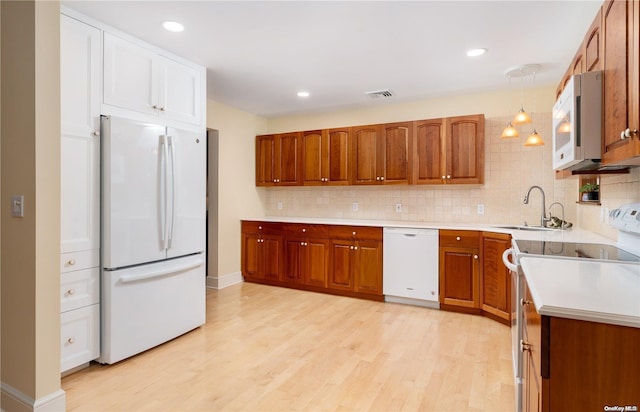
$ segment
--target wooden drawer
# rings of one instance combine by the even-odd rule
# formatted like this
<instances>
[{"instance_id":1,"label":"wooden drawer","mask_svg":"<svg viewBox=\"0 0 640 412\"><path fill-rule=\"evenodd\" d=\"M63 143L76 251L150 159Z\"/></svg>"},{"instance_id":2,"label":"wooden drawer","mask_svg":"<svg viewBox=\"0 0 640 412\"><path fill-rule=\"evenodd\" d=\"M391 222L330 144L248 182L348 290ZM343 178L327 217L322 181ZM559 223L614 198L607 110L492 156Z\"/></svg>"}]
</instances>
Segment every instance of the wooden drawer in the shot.
<instances>
[{"instance_id":1,"label":"wooden drawer","mask_svg":"<svg viewBox=\"0 0 640 412\"><path fill-rule=\"evenodd\" d=\"M331 239L356 240L382 240L382 228L378 227L358 226L351 226L331 225L329 228L329 234Z\"/></svg>"},{"instance_id":2,"label":"wooden drawer","mask_svg":"<svg viewBox=\"0 0 640 412\"><path fill-rule=\"evenodd\" d=\"M97 358L100 354L100 341L99 337L100 317L100 305L95 304L61 314L61 331L60 335L61 343L61 372L63 372Z\"/></svg>"},{"instance_id":3,"label":"wooden drawer","mask_svg":"<svg viewBox=\"0 0 640 412\"><path fill-rule=\"evenodd\" d=\"M100 275L100 271L98 267L94 268L64 273L61 275L60 286L61 312L65 312L94 304L99 303L100 295L100 289L99 285Z\"/></svg>"},{"instance_id":4,"label":"wooden drawer","mask_svg":"<svg viewBox=\"0 0 640 412\"><path fill-rule=\"evenodd\" d=\"M85 251L77 252L64 253L60 255L60 272L62 273L86 269L99 266L99 249L94 249Z\"/></svg>"},{"instance_id":5,"label":"wooden drawer","mask_svg":"<svg viewBox=\"0 0 640 412\"><path fill-rule=\"evenodd\" d=\"M280 223L271 222L249 221L242 221L242 225L241 227L243 233L269 233L280 232L282 229L282 224Z\"/></svg>"},{"instance_id":6,"label":"wooden drawer","mask_svg":"<svg viewBox=\"0 0 640 412\"><path fill-rule=\"evenodd\" d=\"M479 248L480 242L480 232L477 231L439 230L439 245L442 246L458 247L473 248Z\"/></svg>"},{"instance_id":7,"label":"wooden drawer","mask_svg":"<svg viewBox=\"0 0 640 412\"><path fill-rule=\"evenodd\" d=\"M296 224L284 223L283 228L284 234L290 236L305 237L328 238L329 234L329 228L327 225L317 224Z\"/></svg>"}]
</instances>

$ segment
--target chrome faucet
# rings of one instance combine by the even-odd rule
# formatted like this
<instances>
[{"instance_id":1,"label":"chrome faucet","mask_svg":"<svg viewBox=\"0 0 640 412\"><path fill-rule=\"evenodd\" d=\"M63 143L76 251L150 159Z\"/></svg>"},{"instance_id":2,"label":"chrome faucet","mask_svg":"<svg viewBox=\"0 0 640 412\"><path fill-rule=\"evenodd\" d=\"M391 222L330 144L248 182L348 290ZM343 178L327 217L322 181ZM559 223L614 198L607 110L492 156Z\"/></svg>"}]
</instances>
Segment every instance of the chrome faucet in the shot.
<instances>
[{"instance_id":1,"label":"chrome faucet","mask_svg":"<svg viewBox=\"0 0 640 412\"><path fill-rule=\"evenodd\" d=\"M546 226L546 222L550 221L550 219L546 217L546 209L545 194L543 190L540 186L534 185L529 188L524 198L523 202L524 204L528 204L529 202L529 198L530 194L533 189L537 189L541 192L542 196L542 200L541 217L540 224L541 228Z\"/></svg>"},{"instance_id":2,"label":"chrome faucet","mask_svg":"<svg viewBox=\"0 0 640 412\"><path fill-rule=\"evenodd\" d=\"M551 210L554 205L559 205L561 208L562 215L562 219L560 223L560 229L563 230L564 230L566 224L565 220L565 216L564 207L561 202L553 202L549 207L549 215L551 219Z\"/></svg>"}]
</instances>

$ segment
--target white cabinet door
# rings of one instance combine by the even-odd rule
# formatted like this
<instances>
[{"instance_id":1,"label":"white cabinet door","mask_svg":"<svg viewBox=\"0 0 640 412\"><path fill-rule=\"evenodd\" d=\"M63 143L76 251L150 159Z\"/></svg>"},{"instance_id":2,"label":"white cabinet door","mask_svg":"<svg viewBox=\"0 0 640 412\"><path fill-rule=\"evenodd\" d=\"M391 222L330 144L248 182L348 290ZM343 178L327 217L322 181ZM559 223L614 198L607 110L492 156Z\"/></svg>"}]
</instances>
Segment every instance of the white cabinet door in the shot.
<instances>
[{"instance_id":1,"label":"white cabinet door","mask_svg":"<svg viewBox=\"0 0 640 412\"><path fill-rule=\"evenodd\" d=\"M195 67L186 65L160 55L108 33L104 33L104 103L153 116L190 124L201 125L202 115L203 72Z\"/></svg>"},{"instance_id":2,"label":"white cabinet door","mask_svg":"<svg viewBox=\"0 0 640 412\"><path fill-rule=\"evenodd\" d=\"M97 358L100 354L100 306L96 304L63 313L60 318L61 328L60 339L61 337L61 371L63 372L88 362Z\"/></svg>"},{"instance_id":3,"label":"white cabinet door","mask_svg":"<svg viewBox=\"0 0 640 412\"><path fill-rule=\"evenodd\" d=\"M158 112L158 61L159 56L154 53L111 34L104 32L104 103L125 108L147 114L157 116Z\"/></svg>"},{"instance_id":4,"label":"white cabinet door","mask_svg":"<svg viewBox=\"0 0 640 412\"><path fill-rule=\"evenodd\" d=\"M100 46L100 30L61 14L61 249L61 253L95 249L99 248L100 233L99 210L99 155L100 145L99 130L101 69Z\"/></svg>"},{"instance_id":5,"label":"white cabinet door","mask_svg":"<svg viewBox=\"0 0 640 412\"><path fill-rule=\"evenodd\" d=\"M160 116L172 120L199 125L201 117L201 80L200 71L169 59L162 59L160 64L159 95Z\"/></svg>"}]
</instances>

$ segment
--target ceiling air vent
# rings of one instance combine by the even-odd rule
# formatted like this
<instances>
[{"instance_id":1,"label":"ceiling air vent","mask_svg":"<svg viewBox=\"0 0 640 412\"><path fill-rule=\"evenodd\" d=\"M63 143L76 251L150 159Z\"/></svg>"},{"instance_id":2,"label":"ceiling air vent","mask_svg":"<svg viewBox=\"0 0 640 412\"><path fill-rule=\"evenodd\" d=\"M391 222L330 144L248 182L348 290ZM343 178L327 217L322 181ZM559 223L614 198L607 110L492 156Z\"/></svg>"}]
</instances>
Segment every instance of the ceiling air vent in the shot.
<instances>
[{"instance_id":1,"label":"ceiling air vent","mask_svg":"<svg viewBox=\"0 0 640 412\"><path fill-rule=\"evenodd\" d=\"M382 90L372 91L365 92L366 95L373 99L382 98L388 98L393 97L393 95L391 91L387 89Z\"/></svg>"}]
</instances>

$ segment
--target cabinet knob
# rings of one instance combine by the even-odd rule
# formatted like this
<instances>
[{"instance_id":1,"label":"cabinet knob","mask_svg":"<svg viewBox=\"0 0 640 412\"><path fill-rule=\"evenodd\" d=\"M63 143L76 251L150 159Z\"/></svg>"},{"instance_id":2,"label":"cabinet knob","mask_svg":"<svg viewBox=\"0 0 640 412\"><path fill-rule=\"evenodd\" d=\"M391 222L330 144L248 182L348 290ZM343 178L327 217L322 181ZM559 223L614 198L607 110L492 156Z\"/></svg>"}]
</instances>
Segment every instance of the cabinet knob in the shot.
<instances>
[{"instance_id":1,"label":"cabinet knob","mask_svg":"<svg viewBox=\"0 0 640 412\"><path fill-rule=\"evenodd\" d=\"M154 104L153 106L152 104L152 108L158 110L159 108L160 107Z\"/></svg>"},{"instance_id":2,"label":"cabinet knob","mask_svg":"<svg viewBox=\"0 0 640 412\"><path fill-rule=\"evenodd\" d=\"M71 266L74 266L76 263L77 262L73 259L71 259L67 261L67 264Z\"/></svg>"},{"instance_id":3,"label":"cabinet knob","mask_svg":"<svg viewBox=\"0 0 640 412\"><path fill-rule=\"evenodd\" d=\"M356 236L356 232L354 230L352 233L353 236Z\"/></svg>"},{"instance_id":4,"label":"cabinet knob","mask_svg":"<svg viewBox=\"0 0 640 412\"><path fill-rule=\"evenodd\" d=\"M457 241L460 241L461 239L460 235L459 237L458 235L456 238Z\"/></svg>"},{"instance_id":5,"label":"cabinet knob","mask_svg":"<svg viewBox=\"0 0 640 412\"><path fill-rule=\"evenodd\" d=\"M525 340L520 340L520 346L521 352L530 351L532 346L532 345L524 341Z\"/></svg>"},{"instance_id":6,"label":"cabinet knob","mask_svg":"<svg viewBox=\"0 0 640 412\"><path fill-rule=\"evenodd\" d=\"M378 177L377 175L376 180L379 181L380 179L379 175Z\"/></svg>"},{"instance_id":7,"label":"cabinet knob","mask_svg":"<svg viewBox=\"0 0 640 412\"><path fill-rule=\"evenodd\" d=\"M353 250L354 246L350 246L350 248L349 246L350 250Z\"/></svg>"},{"instance_id":8,"label":"cabinet knob","mask_svg":"<svg viewBox=\"0 0 640 412\"><path fill-rule=\"evenodd\" d=\"M67 343L69 344L73 344L75 343L75 339L72 337L71 337L67 339Z\"/></svg>"},{"instance_id":9,"label":"cabinet knob","mask_svg":"<svg viewBox=\"0 0 640 412\"><path fill-rule=\"evenodd\" d=\"M165 107L160 107L159 110L163 112L165 111Z\"/></svg>"},{"instance_id":10,"label":"cabinet knob","mask_svg":"<svg viewBox=\"0 0 640 412\"><path fill-rule=\"evenodd\" d=\"M475 260L479 259L479 256L476 254L474 254L473 257Z\"/></svg>"},{"instance_id":11,"label":"cabinet knob","mask_svg":"<svg viewBox=\"0 0 640 412\"><path fill-rule=\"evenodd\" d=\"M67 292L68 295L74 295L75 293L75 289L71 288L73 289L69 289Z\"/></svg>"},{"instance_id":12,"label":"cabinet knob","mask_svg":"<svg viewBox=\"0 0 640 412\"><path fill-rule=\"evenodd\" d=\"M258 226L258 229L261 230L262 230L262 226Z\"/></svg>"},{"instance_id":13,"label":"cabinet knob","mask_svg":"<svg viewBox=\"0 0 640 412\"><path fill-rule=\"evenodd\" d=\"M621 139L624 139L637 136L637 129L632 130L629 128L628 128L622 132L621 133Z\"/></svg>"},{"instance_id":14,"label":"cabinet knob","mask_svg":"<svg viewBox=\"0 0 640 412\"><path fill-rule=\"evenodd\" d=\"M303 233L306 232L306 228L303 228L302 231Z\"/></svg>"},{"instance_id":15,"label":"cabinet knob","mask_svg":"<svg viewBox=\"0 0 640 412\"><path fill-rule=\"evenodd\" d=\"M384 176L381 176L380 179L382 181L384 181Z\"/></svg>"},{"instance_id":16,"label":"cabinet knob","mask_svg":"<svg viewBox=\"0 0 640 412\"><path fill-rule=\"evenodd\" d=\"M94 131L90 134L95 137L96 137L100 135L99 131Z\"/></svg>"},{"instance_id":17,"label":"cabinet knob","mask_svg":"<svg viewBox=\"0 0 640 412\"><path fill-rule=\"evenodd\" d=\"M358 250L358 247L356 246L354 246L354 250Z\"/></svg>"},{"instance_id":18,"label":"cabinet knob","mask_svg":"<svg viewBox=\"0 0 640 412\"><path fill-rule=\"evenodd\" d=\"M451 179L451 175L447 175L447 179Z\"/></svg>"},{"instance_id":19,"label":"cabinet knob","mask_svg":"<svg viewBox=\"0 0 640 412\"><path fill-rule=\"evenodd\" d=\"M521 298L520 301L521 306L524 306L532 304L532 302L528 300L526 300L523 298Z\"/></svg>"}]
</instances>

